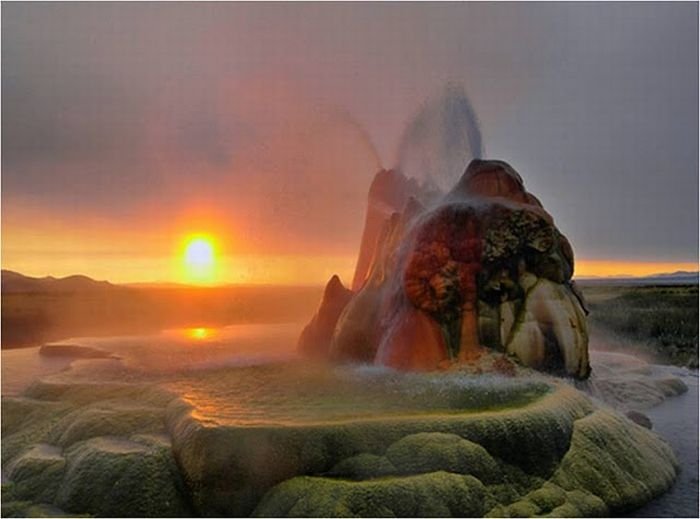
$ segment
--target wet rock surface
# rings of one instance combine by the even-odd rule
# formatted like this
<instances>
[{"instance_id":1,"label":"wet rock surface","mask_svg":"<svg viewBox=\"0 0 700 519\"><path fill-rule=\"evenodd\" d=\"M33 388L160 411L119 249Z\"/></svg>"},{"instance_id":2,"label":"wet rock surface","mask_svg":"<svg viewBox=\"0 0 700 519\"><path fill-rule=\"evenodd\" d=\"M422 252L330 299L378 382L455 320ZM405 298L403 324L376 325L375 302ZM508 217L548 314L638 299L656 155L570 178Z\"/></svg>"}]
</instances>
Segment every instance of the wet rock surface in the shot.
<instances>
[{"instance_id":1,"label":"wet rock surface","mask_svg":"<svg viewBox=\"0 0 700 519\"><path fill-rule=\"evenodd\" d=\"M58 344L45 344L39 348L39 354L46 357L57 357L80 358L115 358L113 355L106 351L94 348L77 345L57 343Z\"/></svg>"},{"instance_id":2,"label":"wet rock surface","mask_svg":"<svg viewBox=\"0 0 700 519\"><path fill-rule=\"evenodd\" d=\"M312 320L304 329L299 338L298 347L301 352L310 357L321 358L327 357L328 351L328 345L332 339L336 323L341 313L352 298L354 292L344 287L338 276L333 276L327 284L318 310Z\"/></svg>"},{"instance_id":3,"label":"wet rock surface","mask_svg":"<svg viewBox=\"0 0 700 519\"><path fill-rule=\"evenodd\" d=\"M406 370L433 370L449 364L474 362L486 349L508 354L527 367L583 379L590 375L585 302L573 282L574 258L572 247L534 195L527 192L519 174L503 161L473 160L452 190L441 197L404 178L399 171L379 172L369 193L368 218L353 284L354 294L337 316L332 337L323 344L301 337L300 350L326 351L328 357L337 361L364 361ZM316 327L317 316L308 327Z\"/></svg>"},{"instance_id":4,"label":"wet rock surface","mask_svg":"<svg viewBox=\"0 0 700 519\"><path fill-rule=\"evenodd\" d=\"M188 374L125 377L124 368L98 360L78 362L77 367L37 381L22 395L3 398L3 516L35 514L119 516L226 516L255 515L334 516L419 515L562 516L616 514L654 498L671 485L678 468L673 452L656 434L595 403L571 385L531 372L497 376L459 370L430 374L404 373L369 367L335 367L298 362L245 367L229 367Z\"/></svg>"},{"instance_id":5,"label":"wet rock surface","mask_svg":"<svg viewBox=\"0 0 700 519\"><path fill-rule=\"evenodd\" d=\"M550 470L533 471L534 465L527 465L528 470L503 460L507 459L458 434L422 433L409 435L388 446L383 458L373 459L379 471L359 478L298 476L281 483L268 492L254 511L256 516L361 516L383 514L399 516L487 516L510 517L547 516L603 516L636 506L663 492L673 482L678 468L670 448L647 431L605 411L595 411L574 421L566 453Z\"/></svg>"},{"instance_id":6,"label":"wet rock surface","mask_svg":"<svg viewBox=\"0 0 700 519\"><path fill-rule=\"evenodd\" d=\"M187 516L191 514L184 482L176 465L164 424L163 404L171 400L173 395L142 385L109 383L72 384L62 375L47 383L37 382L21 397L3 397L2 406L3 435L3 473L10 482L3 485L3 515L66 515L86 514L96 516Z\"/></svg>"}]
</instances>

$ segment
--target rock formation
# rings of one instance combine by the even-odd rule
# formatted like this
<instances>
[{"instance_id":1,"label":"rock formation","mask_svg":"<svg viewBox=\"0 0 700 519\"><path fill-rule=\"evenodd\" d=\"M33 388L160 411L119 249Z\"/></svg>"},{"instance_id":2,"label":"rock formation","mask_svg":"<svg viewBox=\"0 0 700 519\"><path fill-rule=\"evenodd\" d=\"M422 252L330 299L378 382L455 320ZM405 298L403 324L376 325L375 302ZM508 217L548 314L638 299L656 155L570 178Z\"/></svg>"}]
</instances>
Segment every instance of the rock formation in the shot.
<instances>
[{"instance_id":1,"label":"rock formation","mask_svg":"<svg viewBox=\"0 0 700 519\"><path fill-rule=\"evenodd\" d=\"M385 221L389 219L394 212L400 212L404 207L410 196L416 196L419 190L418 184L414 181L409 180L400 173L394 170L381 170L374 178L369 190L364 230L356 268L352 283L352 290L356 291L362 288L366 280L374 255L377 241Z\"/></svg>"},{"instance_id":2,"label":"rock formation","mask_svg":"<svg viewBox=\"0 0 700 519\"><path fill-rule=\"evenodd\" d=\"M319 309L310 322L304 329L299 339L299 349L306 355L314 357L325 356L325 351L332 337L338 317L352 297L353 292L344 287L338 276L333 276L329 281L325 289Z\"/></svg>"},{"instance_id":3,"label":"rock formation","mask_svg":"<svg viewBox=\"0 0 700 519\"><path fill-rule=\"evenodd\" d=\"M396 171L380 171L370 189L366 223L353 286L354 296L343 302L343 312L335 312L341 303L324 299L318 314L337 316L337 323L325 322L324 345L306 329L300 340L300 348L338 360L372 362L401 369L430 370L456 362L467 363L479 357L487 349L513 356L526 366L585 379L589 375L588 340L583 298L573 283L574 262L573 249L536 197L525 190L521 176L503 161L473 160L452 191L438 198ZM317 317L308 327L316 328ZM329 339L327 331L335 329Z\"/></svg>"}]
</instances>

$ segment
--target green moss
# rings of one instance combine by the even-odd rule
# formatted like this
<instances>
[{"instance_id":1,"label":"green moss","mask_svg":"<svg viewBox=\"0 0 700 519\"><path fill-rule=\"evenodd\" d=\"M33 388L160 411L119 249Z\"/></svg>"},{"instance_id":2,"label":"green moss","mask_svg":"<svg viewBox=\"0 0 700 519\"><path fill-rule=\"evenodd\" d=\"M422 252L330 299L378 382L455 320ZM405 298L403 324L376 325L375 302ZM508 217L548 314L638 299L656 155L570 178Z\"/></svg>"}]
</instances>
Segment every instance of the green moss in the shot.
<instances>
[{"instance_id":1,"label":"green moss","mask_svg":"<svg viewBox=\"0 0 700 519\"><path fill-rule=\"evenodd\" d=\"M14 433L18 430L28 426L39 420L48 419L64 409L68 409L68 405L57 402L43 401L29 398L2 396L2 436Z\"/></svg>"},{"instance_id":2,"label":"green moss","mask_svg":"<svg viewBox=\"0 0 700 519\"><path fill-rule=\"evenodd\" d=\"M3 470L13 484L7 489L3 488L3 503L15 503L3 509L3 515L60 515L62 509L73 515L83 513L118 516L178 516L190 514L186 496L186 488L173 458L170 443L164 435L164 400L169 394L160 390L150 391L148 386L121 385L121 387L58 383L54 381L35 383L26 394L41 398L3 398ZM123 437L102 437L109 434Z\"/></svg>"},{"instance_id":3,"label":"green moss","mask_svg":"<svg viewBox=\"0 0 700 519\"><path fill-rule=\"evenodd\" d=\"M378 516L393 517L482 516L485 511L486 492L483 484L473 477L442 472L436 472L422 475L357 482L308 477L299 477L285 482L272 489L259 504L253 515L261 517L295 516L300 517L320 516L335 517L371 517Z\"/></svg>"},{"instance_id":4,"label":"green moss","mask_svg":"<svg viewBox=\"0 0 700 519\"><path fill-rule=\"evenodd\" d=\"M599 410L576 422L570 450L563 459L552 480L563 488L570 490L583 490L598 497L614 511L634 508L652 499L668 489L675 479L678 469L678 463L670 447L654 433L612 412Z\"/></svg>"},{"instance_id":5,"label":"green moss","mask_svg":"<svg viewBox=\"0 0 700 519\"><path fill-rule=\"evenodd\" d=\"M534 503L530 501L525 500L523 501L519 501L508 506L506 510L507 510L508 516L513 517L532 517L538 515L540 511L540 507Z\"/></svg>"},{"instance_id":6,"label":"green moss","mask_svg":"<svg viewBox=\"0 0 700 519\"><path fill-rule=\"evenodd\" d=\"M96 405L81 406L63 417L53 426L48 439L50 443L64 447L68 447L79 441L99 436L109 435L116 436L127 436L137 433L159 432L164 430L164 408L142 407L127 403L115 402L116 403L103 402Z\"/></svg>"},{"instance_id":7,"label":"green moss","mask_svg":"<svg viewBox=\"0 0 700 519\"><path fill-rule=\"evenodd\" d=\"M504 517L526 517L541 516L564 517L584 517L603 516L608 513L608 508L601 499L583 490L565 491L551 482L547 482L539 488L526 495L521 499L504 508L498 509Z\"/></svg>"},{"instance_id":8,"label":"green moss","mask_svg":"<svg viewBox=\"0 0 700 519\"><path fill-rule=\"evenodd\" d=\"M329 471L328 476L358 480L375 478L398 473L396 468L386 457L367 453L363 453L343 460L337 464Z\"/></svg>"},{"instance_id":9,"label":"green moss","mask_svg":"<svg viewBox=\"0 0 700 519\"><path fill-rule=\"evenodd\" d=\"M26 517L30 518L53 517L89 517L84 515L67 514L63 511L52 506L44 504L38 504L28 501L11 501L7 502L3 501L2 506L2 517L15 517L19 518Z\"/></svg>"},{"instance_id":10,"label":"green moss","mask_svg":"<svg viewBox=\"0 0 700 519\"><path fill-rule=\"evenodd\" d=\"M509 464L503 461L499 461L500 469L502 477L496 484L492 484L488 486L490 493L496 502L506 505L510 504L518 500L524 495L540 487L545 484L545 480L527 473L520 468Z\"/></svg>"},{"instance_id":11,"label":"green moss","mask_svg":"<svg viewBox=\"0 0 700 519\"><path fill-rule=\"evenodd\" d=\"M540 488L530 493L527 498L539 507L541 511L545 511L548 512L559 506L563 505L567 499L567 495L565 491L556 485L551 483L547 483Z\"/></svg>"},{"instance_id":12,"label":"green moss","mask_svg":"<svg viewBox=\"0 0 700 519\"><path fill-rule=\"evenodd\" d=\"M132 402L137 401L142 405L158 407L165 407L175 395L155 385L139 383L131 383L117 382L110 379L100 380L85 367L86 373L72 369L67 372L61 372L35 382L25 391L24 395L31 398L44 401L58 401L75 405L84 405L98 402L115 401ZM120 377L126 379L135 377L126 373ZM107 376L114 378L119 375L111 373ZM85 362L100 362L98 361L81 361Z\"/></svg>"},{"instance_id":13,"label":"green moss","mask_svg":"<svg viewBox=\"0 0 700 519\"><path fill-rule=\"evenodd\" d=\"M38 502L51 503L55 499L65 468L65 460L61 455L60 449L44 444L39 444L20 456L7 466L7 474L9 479L13 481L12 498L20 500L32 500Z\"/></svg>"},{"instance_id":14,"label":"green moss","mask_svg":"<svg viewBox=\"0 0 700 519\"><path fill-rule=\"evenodd\" d=\"M386 457L396 467L399 473L416 474L439 471L445 471L473 476L485 483L499 480L501 475L498 465L491 455L481 446L454 434L438 433L420 433L407 436L387 448Z\"/></svg>"},{"instance_id":15,"label":"green moss","mask_svg":"<svg viewBox=\"0 0 700 519\"><path fill-rule=\"evenodd\" d=\"M16 492L16 485L13 483L2 483L1 517L64 517L69 516L65 512L49 504L38 504L30 500L20 500ZM88 517L84 514L70 514L71 517Z\"/></svg>"},{"instance_id":16,"label":"green moss","mask_svg":"<svg viewBox=\"0 0 700 519\"><path fill-rule=\"evenodd\" d=\"M487 518L493 518L508 517L508 511L506 506L500 505L496 505L483 515Z\"/></svg>"},{"instance_id":17,"label":"green moss","mask_svg":"<svg viewBox=\"0 0 700 519\"><path fill-rule=\"evenodd\" d=\"M70 409L69 405L59 402L45 402L38 400L26 398L2 397L2 462L3 466L11 460L36 444L46 442L53 427Z\"/></svg>"},{"instance_id":18,"label":"green moss","mask_svg":"<svg viewBox=\"0 0 700 519\"><path fill-rule=\"evenodd\" d=\"M55 501L58 506L70 512L86 512L101 516L187 516L189 512L182 494L182 484L169 448L106 437L93 439L79 443L66 451L67 464L66 472Z\"/></svg>"},{"instance_id":19,"label":"green moss","mask_svg":"<svg viewBox=\"0 0 700 519\"><path fill-rule=\"evenodd\" d=\"M583 517L598 516L605 516L608 512L608 507L604 501L599 497L584 490L575 489L577 490L567 491L567 502L574 506L578 511L578 515ZM554 509L553 513L560 508L560 507Z\"/></svg>"},{"instance_id":20,"label":"green moss","mask_svg":"<svg viewBox=\"0 0 700 519\"><path fill-rule=\"evenodd\" d=\"M28 517L27 511L33 504L29 501L10 501L3 498L2 505L2 517Z\"/></svg>"},{"instance_id":21,"label":"green moss","mask_svg":"<svg viewBox=\"0 0 700 519\"><path fill-rule=\"evenodd\" d=\"M278 368L237 370L233 382L230 369L202 376L200 390L214 409L229 398L229 412L248 417L241 424L229 419L222 425L200 409L164 391L126 385L93 391L87 384L37 383L29 393L48 400L27 397L3 399L3 469L13 483L3 486L3 516L76 514L157 516L200 515L324 515L331 516L546 515L589 516L616 513L640 504L664 491L673 481L678 466L669 447L653 433L611 412L597 410L588 398L565 383L521 381L496 377L373 375L370 369L358 379L350 376L352 372L327 370L325 379L299 379L297 369ZM383 413L387 401L376 404L370 396L383 394L408 414ZM361 399L344 394L359 384L366 386ZM188 399L196 402L197 394L188 388ZM340 409L331 421L319 419Z\"/></svg>"}]
</instances>

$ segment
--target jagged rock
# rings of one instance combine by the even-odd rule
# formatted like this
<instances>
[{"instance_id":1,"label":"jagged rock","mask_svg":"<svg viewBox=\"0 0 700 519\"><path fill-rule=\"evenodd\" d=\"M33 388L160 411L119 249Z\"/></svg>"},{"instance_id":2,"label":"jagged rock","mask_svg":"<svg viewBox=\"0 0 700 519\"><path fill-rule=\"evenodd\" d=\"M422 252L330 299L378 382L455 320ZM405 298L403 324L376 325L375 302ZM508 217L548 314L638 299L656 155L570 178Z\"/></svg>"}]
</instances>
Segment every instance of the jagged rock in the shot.
<instances>
[{"instance_id":1,"label":"jagged rock","mask_svg":"<svg viewBox=\"0 0 700 519\"><path fill-rule=\"evenodd\" d=\"M407 370L432 370L447 362L473 363L487 348L511 354L526 366L585 379L590 373L585 301L573 282L574 256L570 243L555 226L537 198L526 191L521 176L503 161L473 160L453 189L436 204L426 207L410 195L421 190L396 171L380 171L370 190L366 227L353 286L358 288L338 319L331 345L331 359L370 362Z\"/></svg>"},{"instance_id":2,"label":"jagged rock","mask_svg":"<svg viewBox=\"0 0 700 519\"><path fill-rule=\"evenodd\" d=\"M427 366L436 366L449 359L449 353L439 326L424 313L410 307L403 308L403 314L394 321L393 329L389 330L380 346L374 361L378 364L405 370L420 370Z\"/></svg>"},{"instance_id":3,"label":"jagged rock","mask_svg":"<svg viewBox=\"0 0 700 519\"><path fill-rule=\"evenodd\" d=\"M372 362L376 355L383 332L382 316L388 304L387 276L395 267L392 254L402 235L402 225L404 221L398 213L394 213L384 222L375 247L370 271L366 280L356 295L348 304L338 320L331 345L331 358L335 360L348 361Z\"/></svg>"},{"instance_id":4,"label":"jagged rock","mask_svg":"<svg viewBox=\"0 0 700 519\"><path fill-rule=\"evenodd\" d=\"M625 413L625 416L635 423L647 429L653 429L653 424L650 418L645 414L641 412L632 410Z\"/></svg>"},{"instance_id":5,"label":"jagged rock","mask_svg":"<svg viewBox=\"0 0 700 519\"><path fill-rule=\"evenodd\" d=\"M335 326L341 313L353 296L353 292L345 288L338 276L334 275L328 282L324 291L323 298L316 314L308 325L304 328L298 342L299 351L309 356L320 358L324 358L328 356Z\"/></svg>"},{"instance_id":6,"label":"jagged rock","mask_svg":"<svg viewBox=\"0 0 700 519\"><path fill-rule=\"evenodd\" d=\"M378 238L385 223L392 213L402 210L411 196L417 196L419 189L415 180L410 180L396 170L381 170L376 174L369 190L367 211L358 260L352 284L352 290L357 291L361 289L367 279L371 266Z\"/></svg>"}]
</instances>

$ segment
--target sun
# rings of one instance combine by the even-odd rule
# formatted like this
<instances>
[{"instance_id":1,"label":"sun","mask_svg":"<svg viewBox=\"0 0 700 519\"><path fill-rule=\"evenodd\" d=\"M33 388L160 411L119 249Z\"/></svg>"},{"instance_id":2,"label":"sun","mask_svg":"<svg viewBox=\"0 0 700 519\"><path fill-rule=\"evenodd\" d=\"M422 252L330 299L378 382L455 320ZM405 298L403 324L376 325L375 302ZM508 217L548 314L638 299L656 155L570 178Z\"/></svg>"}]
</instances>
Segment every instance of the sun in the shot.
<instances>
[{"instance_id":1,"label":"sun","mask_svg":"<svg viewBox=\"0 0 700 519\"><path fill-rule=\"evenodd\" d=\"M208 240L204 238L194 238L187 243L185 250L185 262L190 265L203 267L213 265L214 261L214 249L212 243Z\"/></svg>"},{"instance_id":2,"label":"sun","mask_svg":"<svg viewBox=\"0 0 700 519\"><path fill-rule=\"evenodd\" d=\"M187 281L199 283L212 282L215 276L216 256L216 250L214 241L211 237L204 235L193 235L188 237L185 241L183 257L184 274Z\"/></svg>"},{"instance_id":3,"label":"sun","mask_svg":"<svg viewBox=\"0 0 700 519\"><path fill-rule=\"evenodd\" d=\"M194 339L199 341L204 340L208 338L212 335L212 331L207 328L200 327L198 328L191 328L186 330L186 334L189 338Z\"/></svg>"}]
</instances>

